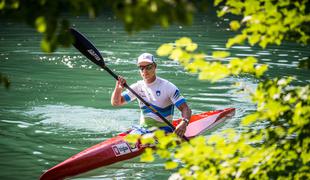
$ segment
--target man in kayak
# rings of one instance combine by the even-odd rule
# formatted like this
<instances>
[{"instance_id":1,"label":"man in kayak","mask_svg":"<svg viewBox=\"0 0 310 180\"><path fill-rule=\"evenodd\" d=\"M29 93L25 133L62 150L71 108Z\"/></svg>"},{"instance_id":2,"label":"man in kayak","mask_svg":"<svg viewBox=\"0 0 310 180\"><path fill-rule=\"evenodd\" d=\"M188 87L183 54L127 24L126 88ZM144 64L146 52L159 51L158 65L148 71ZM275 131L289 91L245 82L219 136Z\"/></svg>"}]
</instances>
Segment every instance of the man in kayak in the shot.
<instances>
[{"instance_id":1,"label":"man in kayak","mask_svg":"<svg viewBox=\"0 0 310 180\"><path fill-rule=\"evenodd\" d=\"M153 55L149 53L142 53L138 58L137 64L140 71L140 74L143 80L138 81L130 86L131 88L147 102L148 102L160 113L168 120L172 121L174 110L175 105L181 112L183 120L181 122L176 128L174 132L179 136L182 137L185 132L191 116L191 110L187 104L184 97L180 93L179 89L173 84L167 80L156 76L156 72L157 66ZM143 127L157 127L167 132L173 132L173 130L166 124L154 113L146 106L138 100L141 111L140 124ZM125 91L123 92L126 81L123 77L119 76L119 77L114 90L111 97L111 104L114 106L120 106L136 99L135 95L129 91Z\"/></svg>"}]
</instances>

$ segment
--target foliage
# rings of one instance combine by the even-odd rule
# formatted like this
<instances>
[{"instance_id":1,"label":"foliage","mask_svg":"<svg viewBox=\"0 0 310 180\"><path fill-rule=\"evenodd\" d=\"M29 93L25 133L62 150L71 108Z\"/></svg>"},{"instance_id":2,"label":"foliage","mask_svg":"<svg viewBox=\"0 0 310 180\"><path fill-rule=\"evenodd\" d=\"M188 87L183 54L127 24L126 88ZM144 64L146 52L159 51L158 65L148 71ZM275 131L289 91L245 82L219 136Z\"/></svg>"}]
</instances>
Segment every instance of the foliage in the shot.
<instances>
[{"instance_id":1,"label":"foliage","mask_svg":"<svg viewBox=\"0 0 310 180\"><path fill-rule=\"evenodd\" d=\"M242 120L242 124L245 128L241 134L232 129L228 129L220 134L212 135L208 138L201 136L192 139L188 142L183 142L174 134L165 135L162 131L157 131L151 136L149 135L141 137L143 144L154 143L154 138L158 139L158 143L155 150L148 148L141 158L142 161L151 162L155 159L154 154L166 160L165 169L173 169L178 168L178 172L171 176L172 179L284 179L310 179L310 172L310 86L298 87L294 87L290 85L292 78L275 79L267 80L260 82L256 91L252 94L253 100L257 105L257 111L248 115ZM136 142L138 137L130 138L130 142Z\"/></svg>"},{"instance_id":2,"label":"foliage","mask_svg":"<svg viewBox=\"0 0 310 180\"><path fill-rule=\"evenodd\" d=\"M205 60L206 54L202 53L195 53L194 51L197 49L198 45L192 42L189 38L184 37L175 41L175 43L165 44L162 45L158 48L157 53L160 56L169 56L169 58L175 60L179 62L190 72L199 74L199 79L204 80L209 80L213 82L231 75L236 75L242 73L253 73L257 78L261 77L268 68L267 65L256 65L257 59L253 57L240 58L236 57L230 57L229 63L224 64L219 60L225 60L226 57L230 55L230 53L225 51L216 51L211 54L213 58L208 61Z\"/></svg>"},{"instance_id":3,"label":"foliage","mask_svg":"<svg viewBox=\"0 0 310 180\"><path fill-rule=\"evenodd\" d=\"M36 29L38 32L43 34L43 37L41 41L41 47L43 51L48 52L54 52L59 45L66 47L68 47L72 44L72 39L70 34L68 30L70 24L66 17L68 12L75 15L86 13L91 17L95 17L98 11L100 11L104 1L94 0L87 1L77 0L76 1L72 0L56 0L52 1L42 0L31 0L27 1L17 0L2 0L0 6L0 10L2 18L8 18L12 20L19 20L17 21L25 22ZM96 4L100 4L100 6L96 6Z\"/></svg>"},{"instance_id":4,"label":"foliage","mask_svg":"<svg viewBox=\"0 0 310 180\"><path fill-rule=\"evenodd\" d=\"M154 25L160 25L165 28L174 22L183 24L188 25L192 23L194 8L194 4L187 0L143 0L137 1L131 0L127 1L120 0L113 1L113 10L119 19L123 21L125 25L125 29L129 32L138 31L151 28Z\"/></svg>"},{"instance_id":5,"label":"foliage","mask_svg":"<svg viewBox=\"0 0 310 180\"><path fill-rule=\"evenodd\" d=\"M159 142L164 141L167 146L157 145L154 153L167 160L165 168L170 169L178 168L178 172L171 176L172 179L300 179L310 179L310 150L309 146L310 140L310 86L296 87L291 84L292 78L281 78L269 79L264 77L254 93L250 92L253 101L257 106L257 110L243 118L242 123L245 130L238 133L231 128L221 134L213 135L208 138L202 137L197 137L188 142L183 142L176 146L168 146L176 141L169 136L165 137L157 137ZM307 1L296 2L284 1L227 1L218 15L221 16L227 13L244 16L244 21L232 20L230 26L233 31L242 28L241 33L228 40L226 46L230 47L235 44L243 43L246 39L252 46L258 43L263 49L269 44L277 43L279 46L284 39L292 39L298 42L306 44L309 42L309 30L305 26L309 21L309 14L305 14L305 6ZM183 37L173 43L167 43L160 46L157 50L157 54L179 62L187 70L193 73L197 73L200 79L205 79L213 81L232 75L237 75L241 73L249 73L261 79L267 69L267 65L258 65L255 57L247 57L243 59L231 57L229 52L218 51L212 53L212 59L206 59L207 55L203 53L195 53L198 45L189 38ZM151 159L152 155L149 150L144 159ZM216 5L221 1L216 1Z\"/></svg>"},{"instance_id":6,"label":"foliage","mask_svg":"<svg viewBox=\"0 0 310 180\"><path fill-rule=\"evenodd\" d=\"M154 25L160 25L163 27L167 27L173 23L179 23L184 25L188 25L192 23L194 8L199 6L205 1L192 3L188 0L121 0L49 0L30 0L26 1L22 0L0 0L0 13L1 19L6 19L20 21L26 23L35 28L37 32L43 35L41 42L41 49L45 52L54 52L59 46L68 47L72 44L72 37L68 30L71 25L68 19L69 17L88 14L89 18L94 18L106 11L110 12L114 12L117 18L123 22L126 30L130 33L137 31L148 29ZM0 82L6 83L7 78L2 78Z\"/></svg>"},{"instance_id":7,"label":"foliage","mask_svg":"<svg viewBox=\"0 0 310 180\"><path fill-rule=\"evenodd\" d=\"M44 52L53 52L60 45L66 47L70 45L72 40L67 30L70 25L69 21L67 20L68 16L72 16L88 14L89 18L94 18L106 11L113 11L117 18L123 22L126 30L131 33L137 31L148 29L154 25L159 25L166 27L173 23L178 23L189 26L192 22L194 12L206 10L207 0L194 1L186 0L108 0L105 1L95 0L84 1L82 0L56 0L52 1L42 0L31 0L27 1L17 0L1 0L0 5L0 11L1 17L13 19L25 22L35 28L38 32L43 34L43 38L40 44ZM283 39L291 39L305 44L309 43L310 22L309 7L306 6L308 0L291 1L287 0L262 0L258 1L252 0L216 0L214 4L221 7L221 10L217 12L219 17L229 14L243 16L242 20L233 20L230 24L231 29L235 31L243 28L240 34L228 40L226 46L230 47L235 44L242 43L246 40L252 45L258 44L264 48L269 44L275 43L279 45Z\"/></svg>"},{"instance_id":8,"label":"foliage","mask_svg":"<svg viewBox=\"0 0 310 180\"><path fill-rule=\"evenodd\" d=\"M275 44L280 45L284 39L293 40L307 45L310 41L310 21L309 6L307 8L308 0L301 0L297 1L283 0L229 0L225 1L221 0L217 0L213 3L218 6L222 3L221 9L218 13L218 16L221 17L227 14L231 14L239 16L243 16L241 20L233 20L230 24L231 29L235 31L242 27L243 27L239 35L229 39L226 45L228 47L242 43L246 40L252 46L256 44L264 48L269 44Z\"/></svg>"},{"instance_id":9,"label":"foliage","mask_svg":"<svg viewBox=\"0 0 310 180\"><path fill-rule=\"evenodd\" d=\"M106 11L113 11L116 16L123 22L127 31L131 33L131 32L148 29L154 25L161 25L162 27L166 27L175 22L187 25L191 24L194 10L194 5L198 6L201 3L196 3L194 4L187 0L158 0L107 0L103 1L97 0L90 0L86 1L82 0L55 0L51 1L43 0L31 0L27 1L19 0L1 0L0 5L0 13L2 18L9 18L12 20L18 20L27 23L36 29L38 32L43 34L41 45L42 50L46 52L54 52L59 45L66 47L71 46L72 38L70 34L67 30L71 25L67 18L73 15L73 16L88 14L89 18L94 18Z\"/></svg>"}]
</instances>

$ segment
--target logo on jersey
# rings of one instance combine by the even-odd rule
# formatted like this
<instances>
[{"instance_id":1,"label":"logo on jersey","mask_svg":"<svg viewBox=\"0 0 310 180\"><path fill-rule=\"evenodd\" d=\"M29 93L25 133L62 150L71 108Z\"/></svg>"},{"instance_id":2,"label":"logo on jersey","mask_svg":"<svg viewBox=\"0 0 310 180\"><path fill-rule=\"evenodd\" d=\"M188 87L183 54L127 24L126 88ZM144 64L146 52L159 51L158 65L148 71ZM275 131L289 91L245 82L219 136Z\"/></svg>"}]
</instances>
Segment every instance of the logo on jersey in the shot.
<instances>
[{"instance_id":1,"label":"logo on jersey","mask_svg":"<svg viewBox=\"0 0 310 180\"><path fill-rule=\"evenodd\" d=\"M180 97L180 93L179 90L176 90L173 97L174 99L178 99Z\"/></svg>"},{"instance_id":2,"label":"logo on jersey","mask_svg":"<svg viewBox=\"0 0 310 180\"><path fill-rule=\"evenodd\" d=\"M157 96L160 96L161 92L162 91L157 90L156 93Z\"/></svg>"}]
</instances>

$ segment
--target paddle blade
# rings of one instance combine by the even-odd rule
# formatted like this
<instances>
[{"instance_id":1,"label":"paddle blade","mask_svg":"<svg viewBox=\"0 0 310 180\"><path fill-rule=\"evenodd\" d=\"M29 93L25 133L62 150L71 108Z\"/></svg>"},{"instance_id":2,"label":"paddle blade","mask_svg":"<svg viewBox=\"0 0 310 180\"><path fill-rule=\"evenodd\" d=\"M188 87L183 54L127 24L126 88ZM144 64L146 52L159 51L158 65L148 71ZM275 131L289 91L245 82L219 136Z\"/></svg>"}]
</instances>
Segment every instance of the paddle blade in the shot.
<instances>
[{"instance_id":1,"label":"paddle blade","mask_svg":"<svg viewBox=\"0 0 310 180\"><path fill-rule=\"evenodd\" d=\"M94 63L102 67L106 66L105 65L104 60L100 53L90 41L78 31L72 28L70 28L70 31L74 38L74 41L73 46L77 49L90 60Z\"/></svg>"}]
</instances>

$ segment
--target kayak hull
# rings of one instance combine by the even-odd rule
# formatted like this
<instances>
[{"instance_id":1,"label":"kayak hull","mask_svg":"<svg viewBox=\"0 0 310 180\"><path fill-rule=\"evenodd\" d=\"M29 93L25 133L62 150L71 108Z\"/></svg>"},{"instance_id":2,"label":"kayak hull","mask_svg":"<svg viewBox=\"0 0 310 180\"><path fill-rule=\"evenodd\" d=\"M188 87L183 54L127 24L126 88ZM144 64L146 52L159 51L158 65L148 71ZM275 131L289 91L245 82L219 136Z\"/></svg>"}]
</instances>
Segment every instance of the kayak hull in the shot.
<instances>
[{"instance_id":1,"label":"kayak hull","mask_svg":"<svg viewBox=\"0 0 310 180\"><path fill-rule=\"evenodd\" d=\"M45 172L40 178L42 180L55 180L62 179L80 174L100 167L109 165L118 162L133 158L139 155L144 152L145 147L138 141L135 145L131 145L125 141L125 137L129 134L131 130L122 133L115 137L114 137L88 148L53 167ZM223 110L211 111L195 115L192 116L185 135L190 138L201 134L211 129L215 126L224 121L234 115L236 109L232 108L228 108ZM177 126L181 119L173 121L172 125Z\"/></svg>"}]
</instances>

